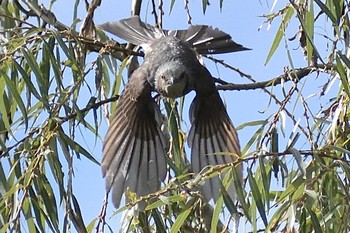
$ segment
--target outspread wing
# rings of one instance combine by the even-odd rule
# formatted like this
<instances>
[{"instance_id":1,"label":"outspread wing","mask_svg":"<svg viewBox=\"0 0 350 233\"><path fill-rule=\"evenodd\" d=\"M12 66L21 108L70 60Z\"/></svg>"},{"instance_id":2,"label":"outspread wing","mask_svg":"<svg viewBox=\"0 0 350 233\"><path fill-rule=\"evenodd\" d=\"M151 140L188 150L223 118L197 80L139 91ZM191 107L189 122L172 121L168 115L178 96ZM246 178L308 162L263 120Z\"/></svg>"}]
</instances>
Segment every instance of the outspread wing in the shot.
<instances>
[{"instance_id":1,"label":"outspread wing","mask_svg":"<svg viewBox=\"0 0 350 233\"><path fill-rule=\"evenodd\" d=\"M191 149L192 156L191 163L193 172L198 173L209 165L225 164L234 162L239 155L240 157L240 148L237 133L227 113L224 105L216 89L211 95L202 95L198 92L191 106L190 115L192 125L189 136L189 145ZM217 200L220 194L220 182L218 177L213 177L206 181L206 182L202 188L203 195L208 202L211 199ZM232 184L227 190L233 200L235 197L235 193ZM242 177L242 167L237 165L238 173Z\"/></svg>"},{"instance_id":2,"label":"outspread wing","mask_svg":"<svg viewBox=\"0 0 350 233\"><path fill-rule=\"evenodd\" d=\"M120 97L115 114L110 124L103 146L102 172L106 180L106 189L108 193L113 188L112 197L113 203L118 209L123 193L128 189L140 196L146 195L159 190L161 181L163 181L166 174L166 155L167 145L164 134L161 130L161 114L159 108L150 95L151 88L146 78L146 73L142 68L138 68L131 76L123 92Z\"/></svg>"}]
</instances>

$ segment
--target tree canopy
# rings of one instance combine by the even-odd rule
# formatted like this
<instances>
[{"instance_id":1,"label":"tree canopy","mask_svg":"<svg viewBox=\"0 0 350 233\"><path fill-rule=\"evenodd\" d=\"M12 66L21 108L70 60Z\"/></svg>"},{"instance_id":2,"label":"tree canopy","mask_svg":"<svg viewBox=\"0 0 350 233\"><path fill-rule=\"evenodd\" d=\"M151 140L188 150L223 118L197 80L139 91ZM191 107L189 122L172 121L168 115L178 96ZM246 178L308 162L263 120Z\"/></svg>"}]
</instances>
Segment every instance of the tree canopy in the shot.
<instances>
[{"instance_id":1,"label":"tree canopy","mask_svg":"<svg viewBox=\"0 0 350 233\"><path fill-rule=\"evenodd\" d=\"M102 203L92 219L85 219L81 199L76 195L75 174L79 172L78 160L85 159L96 167L100 166L100 152L93 151L84 140L88 138L96 145L101 145L104 135L101 131L117 106L118 97L127 79L128 58L143 55L122 41L113 40L95 25L96 12L105 2L96 0L67 3L73 8L70 24L56 15L64 8L55 8L61 1L0 0L0 218L0 232L114 232L118 230L111 226L118 214L125 213L119 229L125 232L231 232L239 220L239 232L350 232L350 143L349 107L350 99L349 1L345 0L303 0L251 2L251 7L266 5L271 11L261 13L261 30L267 29L273 40L269 42L264 58L259 60L252 49L252 58L268 67L274 58L280 60L279 74L274 77L269 74L262 74L260 79L215 56L203 56L204 63L241 77L239 83L227 79L215 78L218 90L243 91L241 96L253 94L264 103L257 103L261 115L253 119L238 115L242 123L236 127L242 140L242 157L232 164L210 167L199 174L190 174L187 159L188 153L186 141L188 132L183 98L166 103L163 112L167 119L171 145L167 177L160 191L138 199L131 191L126 193L131 202L114 213L106 193L104 200L90 200ZM130 4L131 14L149 17L151 23L161 27L175 11L174 4L183 4L184 20L190 24L196 18L190 13L199 7L204 16L209 9L219 6L217 10L224 10L226 1L215 1L202 0L202 5L192 6L190 1L152 1L115 1L115 9L121 4ZM225 190L216 203L206 204L198 190L204 180L224 172L228 174L222 181L223 187L233 183L236 191L236 201ZM243 188L239 183L235 168L239 163L244 165ZM147 201L146 211L133 213L132 207L141 201Z\"/></svg>"}]
</instances>

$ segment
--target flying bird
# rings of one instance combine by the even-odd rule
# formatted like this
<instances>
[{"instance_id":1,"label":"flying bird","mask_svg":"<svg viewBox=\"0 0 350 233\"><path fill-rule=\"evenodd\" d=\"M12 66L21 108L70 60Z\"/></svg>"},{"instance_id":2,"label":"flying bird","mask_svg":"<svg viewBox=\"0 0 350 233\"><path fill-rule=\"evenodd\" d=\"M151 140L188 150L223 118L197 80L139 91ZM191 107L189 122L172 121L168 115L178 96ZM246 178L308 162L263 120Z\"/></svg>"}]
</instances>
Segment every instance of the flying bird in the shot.
<instances>
[{"instance_id":1,"label":"flying bird","mask_svg":"<svg viewBox=\"0 0 350 233\"><path fill-rule=\"evenodd\" d=\"M198 59L198 54L215 54L248 50L232 40L231 36L217 29L203 25L190 26L188 30L163 30L142 22L139 17L135 16L115 22L107 23L100 25L102 29L143 48L145 56L143 62L131 75L119 99L116 111L110 123L103 145L102 171L106 181L106 192L112 191L112 202L118 209L123 194L128 189L139 196L143 196L158 191L166 173L166 159L168 147L168 141L161 128L163 123L162 114L151 93L156 92L164 97L175 98L185 95L194 90L196 95L190 107L190 118L191 126L188 138L188 144L191 149L191 171L198 174L202 170L209 165L233 163L240 154L240 148L237 133L231 121L217 90L212 76L206 67L202 65ZM204 197L207 201L218 198L220 194L220 181L217 176L206 181L201 190ZM228 191L230 195L234 197L234 191L232 185ZM238 172L242 173L242 166L237 166Z\"/></svg>"}]
</instances>

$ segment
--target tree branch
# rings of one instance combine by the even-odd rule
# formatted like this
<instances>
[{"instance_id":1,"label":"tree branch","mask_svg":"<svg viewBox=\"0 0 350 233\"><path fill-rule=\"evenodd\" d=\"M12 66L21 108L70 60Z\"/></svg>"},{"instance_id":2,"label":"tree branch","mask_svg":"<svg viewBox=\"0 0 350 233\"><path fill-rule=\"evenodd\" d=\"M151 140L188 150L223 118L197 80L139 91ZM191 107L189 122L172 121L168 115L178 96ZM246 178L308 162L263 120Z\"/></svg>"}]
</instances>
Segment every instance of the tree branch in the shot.
<instances>
[{"instance_id":1,"label":"tree branch","mask_svg":"<svg viewBox=\"0 0 350 233\"><path fill-rule=\"evenodd\" d=\"M326 65L322 64L317 64L316 66L300 68L286 72L283 74L269 80L261 82L257 82L246 84L239 84L229 83L218 79L214 79L217 83L221 83L217 87L218 90L249 90L260 89L272 86L276 86L282 83L283 80L283 82L294 81L290 79L291 75L294 78L300 81L303 78L312 73L316 71L328 71L332 70L334 66L331 64Z\"/></svg>"}]
</instances>

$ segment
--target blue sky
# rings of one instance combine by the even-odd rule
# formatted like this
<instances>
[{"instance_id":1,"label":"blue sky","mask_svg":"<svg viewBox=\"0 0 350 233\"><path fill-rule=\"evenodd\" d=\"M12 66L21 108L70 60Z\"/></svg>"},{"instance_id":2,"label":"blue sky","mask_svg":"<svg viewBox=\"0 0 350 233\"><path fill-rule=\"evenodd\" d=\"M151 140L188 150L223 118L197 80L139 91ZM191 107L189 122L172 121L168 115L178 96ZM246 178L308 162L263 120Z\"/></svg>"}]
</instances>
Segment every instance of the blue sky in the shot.
<instances>
[{"instance_id":1,"label":"blue sky","mask_svg":"<svg viewBox=\"0 0 350 233\"><path fill-rule=\"evenodd\" d=\"M223 2L224 6L221 12L219 8L219 1L212 0L204 16L202 12L201 0L190 1L190 10L193 24L205 24L217 27L231 35L235 41L253 50L238 53L215 56L215 58L222 59L227 63L250 75L257 81L265 81L282 74L285 66L290 66L283 41L273 57L268 64L264 65L266 58L280 21L274 21L270 27L262 22L266 19L259 16L270 12L273 1L249 1L239 0L233 1L227 0ZM100 167L83 158L74 162L75 176L73 189L80 203L86 225L99 215L104 196L104 181L102 177ZM275 111L278 106L269 105L269 96L260 90L252 91L232 91L220 92L227 105L228 111L233 123L237 126L250 121L261 120L266 118ZM103 0L101 5L95 12L94 20L96 24L122 19L130 16L130 1ZM163 23L164 28L171 29L187 29L186 14L182 1L177 0L174 8L169 16L169 6L165 0ZM204 60L212 75L234 83L251 83L247 79L219 65L217 66L210 61ZM73 1L67 5L67 1L56 1L53 10L58 20L69 26L72 22L72 15ZM101 160L102 140L95 142L94 135L83 132L84 138L77 134L78 139L82 146L87 147L99 162ZM298 41L288 42L288 47L292 56L294 67L305 67L306 63L298 46ZM238 132L242 148L252 136L256 128L244 128ZM153 16L151 16L151 4L144 0L141 16L144 20L146 14L149 23L153 24ZM314 87L305 91L311 94L318 88L318 81L313 75L308 82L314 82ZM107 221L111 226L118 228L120 214ZM287 38L294 36L298 29L296 25L291 25L287 32ZM100 129L100 135L102 139L106 133L107 125L104 120ZM78 16L83 19L85 15L85 7L81 4ZM114 209L110 203L107 215L108 219L113 213ZM283 95L279 87L273 90L277 96ZM274 188L281 189L280 185L277 181ZM312 107L318 108L320 103L316 102ZM188 97L186 101L188 106L192 97ZM300 115L300 110L296 109L295 113ZM290 130L294 125L286 125ZM282 1L275 9L286 2Z\"/></svg>"}]
</instances>

